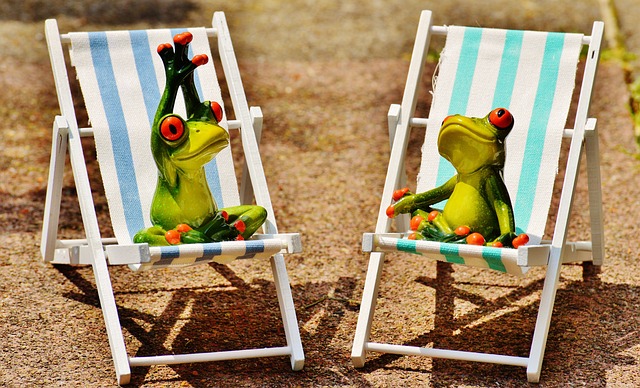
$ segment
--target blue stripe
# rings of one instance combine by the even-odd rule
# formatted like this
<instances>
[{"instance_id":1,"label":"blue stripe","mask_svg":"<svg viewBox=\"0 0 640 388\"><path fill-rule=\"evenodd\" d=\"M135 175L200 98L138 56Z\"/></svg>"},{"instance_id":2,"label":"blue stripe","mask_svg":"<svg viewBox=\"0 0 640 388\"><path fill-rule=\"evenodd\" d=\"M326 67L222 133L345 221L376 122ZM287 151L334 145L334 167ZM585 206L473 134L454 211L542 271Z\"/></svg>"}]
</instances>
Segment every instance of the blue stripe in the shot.
<instances>
[{"instance_id":1,"label":"blue stripe","mask_svg":"<svg viewBox=\"0 0 640 388\"><path fill-rule=\"evenodd\" d=\"M137 71L141 86L149 122L153 124L155 115L161 98L161 92L158 85L158 80L154 68L152 55L150 49L150 44L147 31L141 30L130 32L130 36L133 53Z\"/></svg>"},{"instance_id":2,"label":"blue stripe","mask_svg":"<svg viewBox=\"0 0 640 388\"><path fill-rule=\"evenodd\" d=\"M249 241L246 241L245 254L241 256L238 256L237 259L250 259L254 257L258 254L264 252L264 242L259 240L253 240Z\"/></svg>"},{"instance_id":3,"label":"blue stripe","mask_svg":"<svg viewBox=\"0 0 640 388\"><path fill-rule=\"evenodd\" d=\"M526 229L530 221L536 190L547 127L554 100L561 56L564 45L564 34L558 33L549 33L547 38L534 105L533 110L534 114L531 119L525 149L514 211L517 222Z\"/></svg>"},{"instance_id":4,"label":"blue stripe","mask_svg":"<svg viewBox=\"0 0 640 388\"><path fill-rule=\"evenodd\" d=\"M264 242L259 240L250 240L252 241L247 241L245 242L246 246L246 250L245 254L253 254L260 253L264 252L265 249Z\"/></svg>"},{"instance_id":5,"label":"blue stripe","mask_svg":"<svg viewBox=\"0 0 640 388\"><path fill-rule=\"evenodd\" d=\"M503 272L507 272L506 268L503 263L501 254L503 249L510 249L508 248L499 248L483 247L482 252L482 256L489 266L489 268L499 271Z\"/></svg>"},{"instance_id":6,"label":"blue stripe","mask_svg":"<svg viewBox=\"0 0 640 388\"><path fill-rule=\"evenodd\" d=\"M143 216L135 173L128 133L121 101L119 96L109 50L106 33L100 32L88 34L92 58L99 88L109 128L121 197L124 209L124 214L129 234L133 236L144 227Z\"/></svg>"},{"instance_id":7,"label":"blue stripe","mask_svg":"<svg viewBox=\"0 0 640 388\"><path fill-rule=\"evenodd\" d=\"M457 70L450 102L449 103L448 115L458 114L465 115L466 113L478 56L479 48L482 36L482 29L478 28L465 28ZM436 187L441 185L457 173L452 165L445 159L441 157L438 170L438 175L436 181Z\"/></svg>"},{"instance_id":8,"label":"blue stripe","mask_svg":"<svg viewBox=\"0 0 640 388\"><path fill-rule=\"evenodd\" d=\"M459 246L455 244L446 243L442 243L440 246L440 253L445 257L447 262L458 264L465 264L464 260L459 254Z\"/></svg>"},{"instance_id":9,"label":"blue stripe","mask_svg":"<svg viewBox=\"0 0 640 388\"><path fill-rule=\"evenodd\" d=\"M222 253L221 243L208 243L207 244L203 244L203 255L195 260L197 261L195 262L207 261L211 260L217 256L220 256Z\"/></svg>"},{"instance_id":10,"label":"blue stripe","mask_svg":"<svg viewBox=\"0 0 640 388\"><path fill-rule=\"evenodd\" d=\"M179 247L177 246L164 246L162 247L161 248L161 254L160 259L163 260L172 260L180 257Z\"/></svg>"}]
</instances>

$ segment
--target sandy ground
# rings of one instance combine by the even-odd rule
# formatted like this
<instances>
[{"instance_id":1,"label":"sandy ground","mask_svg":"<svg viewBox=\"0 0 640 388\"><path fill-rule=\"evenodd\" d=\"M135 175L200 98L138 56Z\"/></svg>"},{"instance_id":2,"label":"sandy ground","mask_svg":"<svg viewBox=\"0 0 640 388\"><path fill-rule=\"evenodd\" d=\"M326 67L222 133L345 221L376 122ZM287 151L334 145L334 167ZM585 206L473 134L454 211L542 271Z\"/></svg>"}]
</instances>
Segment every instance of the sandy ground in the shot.
<instances>
[{"instance_id":1,"label":"sandy ground","mask_svg":"<svg viewBox=\"0 0 640 388\"><path fill-rule=\"evenodd\" d=\"M262 107L265 117L261 151L280 230L301 232L305 252L286 257L306 358L305 370L293 373L286 358L133 369L132 385L145 387L274 386L527 386L523 368L372 354L363 369L353 369L349 357L368 258L360 251L361 233L373 230L389 154L386 115L389 104L400 102L420 8L433 8L437 23L582 31L587 33L598 12L590 0L570 7L563 1L526 2L516 10L503 1L473 2L310 2L298 1L283 3L274 0L229 2L216 8L227 13L250 104ZM0 156L0 219L4 229L0 236L0 385L11 387L38 386L114 386L115 377L91 269L43 264L39 251L52 122L58 108L39 17L47 10L56 17L53 6L32 18L0 17L0 116L3 122ZM614 61L601 62L592 108L600 131L606 239L606 265L600 270L573 265L563 268L540 386L639 386L640 268L638 253L640 178L621 67ZM177 271L165 270L136 274L122 268L111 268L112 281L130 355L213 350L284 345L277 301L267 261L243 261L226 266L212 265ZM372 336L374 341L527 355L544 272L534 269L525 279L440 264L409 255L388 256ZM114 25L118 18L93 9L88 1L84 12L71 10L60 21L62 30L135 27L159 24L142 16L136 24ZM81 238L84 232L70 170L66 170L60 236ZM589 236L585 178L579 181L569 236L583 239ZM207 25L213 8L204 1L185 16L190 24ZM93 195L107 235L106 202L98 184ZM86 145L90 174L99 177L90 140ZM419 136L410 152L409 174L415 174ZM428 78L419 111L426 115ZM21 7L36 7L27 1Z\"/></svg>"}]
</instances>

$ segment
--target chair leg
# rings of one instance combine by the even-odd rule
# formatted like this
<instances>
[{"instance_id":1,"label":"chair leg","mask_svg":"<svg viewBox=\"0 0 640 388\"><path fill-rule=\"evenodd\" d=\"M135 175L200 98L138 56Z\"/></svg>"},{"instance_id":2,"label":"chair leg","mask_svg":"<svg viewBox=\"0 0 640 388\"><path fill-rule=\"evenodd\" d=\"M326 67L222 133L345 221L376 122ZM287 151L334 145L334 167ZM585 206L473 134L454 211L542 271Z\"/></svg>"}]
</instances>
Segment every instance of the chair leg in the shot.
<instances>
[{"instance_id":1,"label":"chair leg","mask_svg":"<svg viewBox=\"0 0 640 388\"><path fill-rule=\"evenodd\" d=\"M560 274L562 262L560 255L560 249L556 248L552 248L546 274L536 321L527 368L527 377L529 382L539 382L544 354L553 310Z\"/></svg>"},{"instance_id":2,"label":"chair leg","mask_svg":"<svg viewBox=\"0 0 640 388\"><path fill-rule=\"evenodd\" d=\"M277 254L271 258L271 265L283 323L287 344L291 352L290 357L292 370L296 371L300 370L304 367L305 358L301 340L295 308L283 255Z\"/></svg>"},{"instance_id":3,"label":"chair leg","mask_svg":"<svg viewBox=\"0 0 640 388\"><path fill-rule=\"evenodd\" d=\"M54 122L52 138L52 146L47 191L45 202L43 225L41 240L41 252L42 256L45 261L51 261L54 257L62 193L64 167L67 148L68 124L61 116L57 116Z\"/></svg>"},{"instance_id":4,"label":"chair leg","mask_svg":"<svg viewBox=\"0 0 640 388\"><path fill-rule=\"evenodd\" d=\"M376 303L382 270L384 259L384 253L375 252L370 254L369 264L357 323L351 355L352 363L356 368L363 367L366 359L366 345L369 339Z\"/></svg>"},{"instance_id":5,"label":"chair leg","mask_svg":"<svg viewBox=\"0 0 640 388\"><path fill-rule=\"evenodd\" d=\"M400 120L401 106L397 104L392 104L389 109L387 116L390 141L390 148L393 148L393 144L396 130L399 120ZM409 230L410 218L408 214L402 214L395 217L396 228L398 232L402 232L403 233ZM404 188L407 184L407 177L406 170L403 164L399 173L400 181L397 188Z\"/></svg>"},{"instance_id":6,"label":"chair leg","mask_svg":"<svg viewBox=\"0 0 640 388\"><path fill-rule=\"evenodd\" d=\"M587 171L589 199L589 207L591 231L592 249L593 265L602 265L604 257L604 226L602 204L602 192L600 166L599 141L596 123L596 119L588 119L585 129L585 148L587 167Z\"/></svg>"},{"instance_id":7,"label":"chair leg","mask_svg":"<svg viewBox=\"0 0 640 388\"><path fill-rule=\"evenodd\" d=\"M241 177L240 190L240 198L242 204L252 204L254 197L254 193L252 183L249 174L248 164L245 160ZM260 107L250 107L250 114L256 139L256 142L259 146L261 139L263 120L263 115ZM240 130L248 130L243 128Z\"/></svg>"},{"instance_id":8,"label":"chair leg","mask_svg":"<svg viewBox=\"0 0 640 388\"><path fill-rule=\"evenodd\" d=\"M116 373L119 384L127 384L130 379L130 367L125 344L121 328L104 250L101 240L99 227L84 157L79 132L72 128L73 137L70 137L68 147L77 193L88 245L91 251L92 263L98 293Z\"/></svg>"},{"instance_id":9,"label":"chair leg","mask_svg":"<svg viewBox=\"0 0 640 388\"><path fill-rule=\"evenodd\" d=\"M129 383L131 374L129 361L123 336L109 274L105 256L101 250L99 253L95 254L93 268L99 297L110 347L112 355L118 383L121 385Z\"/></svg>"}]
</instances>

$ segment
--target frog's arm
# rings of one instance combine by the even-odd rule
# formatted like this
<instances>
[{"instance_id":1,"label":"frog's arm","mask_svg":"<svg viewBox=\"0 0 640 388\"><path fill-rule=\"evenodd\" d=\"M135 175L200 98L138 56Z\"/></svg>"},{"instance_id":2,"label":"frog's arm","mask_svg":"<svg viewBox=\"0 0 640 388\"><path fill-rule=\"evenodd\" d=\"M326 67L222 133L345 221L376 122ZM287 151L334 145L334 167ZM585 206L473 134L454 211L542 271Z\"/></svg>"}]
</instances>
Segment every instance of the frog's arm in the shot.
<instances>
[{"instance_id":1,"label":"frog's arm","mask_svg":"<svg viewBox=\"0 0 640 388\"><path fill-rule=\"evenodd\" d=\"M174 37L175 52L172 45L167 43L159 45L157 51L163 62L166 76L166 81L164 90L154 118L151 140L151 148L159 172L172 188L177 185L177 168L169 160L168 150L159 136L159 124L166 115L173 113L176 97L181 85L187 82L183 90L188 110L190 114L197 108L196 104L200 104L196 89L193 83L193 72L195 68L207 62L209 58L205 55L196 55L190 61L187 56L188 45L193 38L191 33L185 32Z\"/></svg>"},{"instance_id":2,"label":"frog's arm","mask_svg":"<svg viewBox=\"0 0 640 388\"><path fill-rule=\"evenodd\" d=\"M458 180L458 176L456 175L440 186L422 193L409 195L402 197L399 201L392 205L387 210L387 214L390 218L402 213L411 213L419 209L426 210L432 205L450 197Z\"/></svg>"},{"instance_id":3,"label":"frog's arm","mask_svg":"<svg viewBox=\"0 0 640 388\"><path fill-rule=\"evenodd\" d=\"M173 112L175 101L179 87L183 85L183 93L185 97L185 103L189 116L194 109L201 104L193 80L193 72L199 66L208 62L208 58L205 54L195 55L190 61L187 55L188 47L193 38L192 33L186 32L174 36L175 53L173 48L169 43L161 44L158 48L158 52L163 62L167 79L165 87L154 121L157 124L162 117Z\"/></svg>"},{"instance_id":4,"label":"frog's arm","mask_svg":"<svg viewBox=\"0 0 640 388\"><path fill-rule=\"evenodd\" d=\"M485 189L487 194L487 198L494 210L498 220L501 236L512 234L515 236L515 219L509 195L506 187L499 177L497 170L495 174L488 176L485 182Z\"/></svg>"}]
</instances>

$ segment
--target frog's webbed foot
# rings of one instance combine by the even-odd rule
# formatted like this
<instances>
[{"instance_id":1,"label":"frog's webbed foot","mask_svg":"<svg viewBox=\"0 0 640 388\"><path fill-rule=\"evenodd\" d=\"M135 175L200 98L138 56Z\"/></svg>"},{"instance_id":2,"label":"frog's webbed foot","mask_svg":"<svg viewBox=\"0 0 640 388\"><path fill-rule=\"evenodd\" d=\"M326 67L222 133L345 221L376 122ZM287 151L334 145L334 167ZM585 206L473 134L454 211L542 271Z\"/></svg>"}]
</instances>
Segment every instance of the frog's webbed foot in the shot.
<instances>
[{"instance_id":1,"label":"frog's webbed foot","mask_svg":"<svg viewBox=\"0 0 640 388\"><path fill-rule=\"evenodd\" d=\"M228 214L227 222L239 231L239 237L246 239L250 237L260 228L267 218L267 210L261 206L253 205L241 205L239 206L230 207L221 209Z\"/></svg>"},{"instance_id":2,"label":"frog's webbed foot","mask_svg":"<svg viewBox=\"0 0 640 388\"><path fill-rule=\"evenodd\" d=\"M215 216L200 227L186 236L195 240L190 242L227 241L234 240L242 240L250 238L264 222L267 216L266 210L262 206L246 205L222 208Z\"/></svg>"},{"instance_id":3,"label":"frog's webbed foot","mask_svg":"<svg viewBox=\"0 0 640 388\"><path fill-rule=\"evenodd\" d=\"M430 211L416 210L412 213L412 218L410 224L410 229L414 232L409 235L409 239L420 239L434 241L455 243L462 242L471 232L468 227L459 227L454 230L447 222L439 210L428 209Z\"/></svg>"},{"instance_id":4,"label":"frog's webbed foot","mask_svg":"<svg viewBox=\"0 0 640 388\"><path fill-rule=\"evenodd\" d=\"M158 46L157 51L163 61L167 78L167 82L176 88L188 78L198 66L208 63L208 56L204 54L195 55L190 61L187 56L188 50L188 46L193 39L193 35L189 32L184 32L174 36L175 52L173 46L169 43L163 43Z\"/></svg>"}]
</instances>

